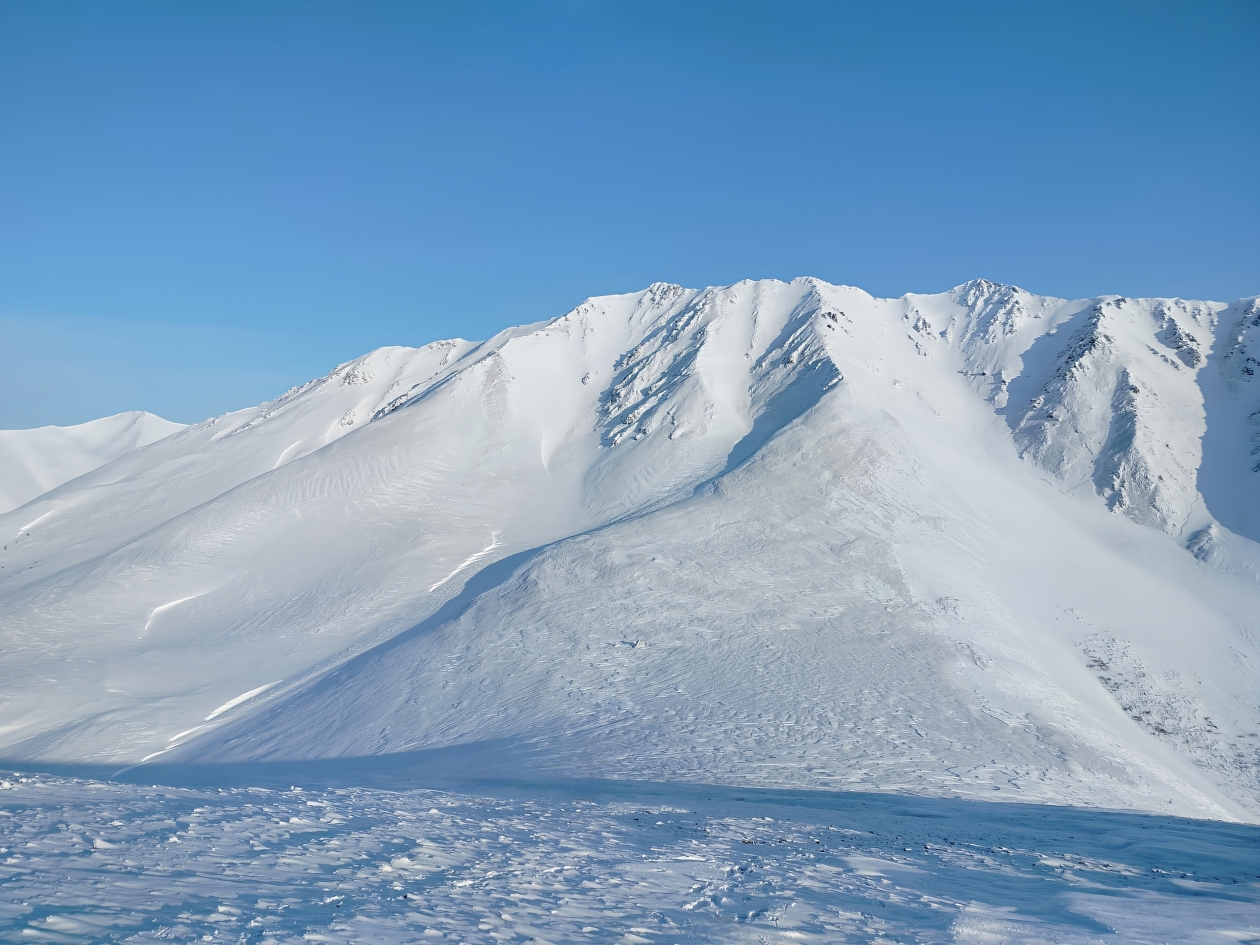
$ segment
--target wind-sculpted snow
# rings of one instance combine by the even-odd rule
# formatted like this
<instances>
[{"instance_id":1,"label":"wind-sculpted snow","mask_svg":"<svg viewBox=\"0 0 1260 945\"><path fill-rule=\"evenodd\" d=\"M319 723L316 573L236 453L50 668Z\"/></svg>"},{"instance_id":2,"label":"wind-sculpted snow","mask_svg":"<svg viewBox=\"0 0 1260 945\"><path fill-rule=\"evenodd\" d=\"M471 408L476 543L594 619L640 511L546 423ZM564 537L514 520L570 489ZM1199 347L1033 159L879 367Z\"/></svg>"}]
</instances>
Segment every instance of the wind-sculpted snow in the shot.
<instances>
[{"instance_id":1,"label":"wind-sculpted snow","mask_svg":"<svg viewBox=\"0 0 1260 945\"><path fill-rule=\"evenodd\" d=\"M207 421L122 456L0 518L1 756L22 761L300 760L392 754L495 740L524 747L516 774L876 790L1119 807L1219 818L1260 818L1260 556L1248 523L1260 522L1253 449L1255 306L1164 300L1055 300L979 280L942 294L878 300L857 289L805 279L696 290L661 284L630 295L593 298L556 320L509 330L490 340L378 350L266 405Z\"/></svg>"},{"instance_id":2,"label":"wind-sculpted snow","mask_svg":"<svg viewBox=\"0 0 1260 945\"><path fill-rule=\"evenodd\" d=\"M0 936L12 941L81 942L608 942L649 943L880 942L1087 943L1240 942L1260 937L1260 832L1258 828L1116 813L823 792L741 791L703 786L566 782L549 786L485 783L444 790L312 785L309 771L240 774L252 787L168 788L5 773L0 785Z\"/></svg>"}]
</instances>

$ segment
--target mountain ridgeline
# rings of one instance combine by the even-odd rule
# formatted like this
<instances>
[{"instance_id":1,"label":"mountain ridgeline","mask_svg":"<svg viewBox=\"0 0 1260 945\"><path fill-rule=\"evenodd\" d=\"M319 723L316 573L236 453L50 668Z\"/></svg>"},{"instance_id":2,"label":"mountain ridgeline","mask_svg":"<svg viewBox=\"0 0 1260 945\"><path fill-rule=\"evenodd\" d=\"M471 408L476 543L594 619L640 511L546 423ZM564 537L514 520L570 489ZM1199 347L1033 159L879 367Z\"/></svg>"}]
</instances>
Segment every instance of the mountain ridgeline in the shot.
<instances>
[{"instance_id":1,"label":"mountain ridgeline","mask_svg":"<svg viewBox=\"0 0 1260 945\"><path fill-rule=\"evenodd\" d=\"M1115 807L1255 821L1260 808L1260 304L1109 297L1068 302L978 280L941 294L877 299L858 289L803 278L697 290L659 283L634 294L592 298L560 318L473 341L377 350L271 402L98 455L101 462L0 517L1 757L16 763L202 764L365 757L411 765L435 750L501 771L772 786L853 788Z\"/></svg>"}]
</instances>

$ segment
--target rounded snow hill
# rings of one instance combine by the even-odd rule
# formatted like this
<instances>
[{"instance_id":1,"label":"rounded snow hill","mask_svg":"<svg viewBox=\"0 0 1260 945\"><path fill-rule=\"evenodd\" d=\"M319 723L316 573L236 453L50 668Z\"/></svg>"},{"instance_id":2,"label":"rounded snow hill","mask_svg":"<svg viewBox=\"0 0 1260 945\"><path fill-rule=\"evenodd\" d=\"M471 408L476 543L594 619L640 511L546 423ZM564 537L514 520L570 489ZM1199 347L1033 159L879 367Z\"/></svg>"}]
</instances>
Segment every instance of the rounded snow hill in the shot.
<instances>
[{"instance_id":1,"label":"rounded snow hill","mask_svg":"<svg viewBox=\"0 0 1260 945\"><path fill-rule=\"evenodd\" d=\"M0 514L10 511L63 484L108 463L133 450L148 445L183 429L184 425L165 420L150 413L131 411L76 425L63 427L53 426L21 430L0 430Z\"/></svg>"}]
</instances>

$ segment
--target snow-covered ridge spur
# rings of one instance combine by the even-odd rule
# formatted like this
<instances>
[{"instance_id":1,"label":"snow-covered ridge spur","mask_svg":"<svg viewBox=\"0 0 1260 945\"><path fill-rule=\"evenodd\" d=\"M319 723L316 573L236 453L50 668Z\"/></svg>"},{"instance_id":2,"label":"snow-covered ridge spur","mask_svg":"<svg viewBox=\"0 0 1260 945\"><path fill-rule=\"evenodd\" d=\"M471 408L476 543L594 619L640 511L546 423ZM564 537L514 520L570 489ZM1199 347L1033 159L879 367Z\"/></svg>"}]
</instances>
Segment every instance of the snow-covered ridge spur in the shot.
<instances>
[{"instance_id":1,"label":"snow-covered ridge spur","mask_svg":"<svg viewBox=\"0 0 1260 945\"><path fill-rule=\"evenodd\" d=\"M187 428L75 479L0 519L12 533L0 563L6 757L127 762L390 754L500 739L530 748L531 764L571 772L751 783L857 786L1255 817L1257 720L1254 441L1259 398L1247 372L1257 303L1050 299L978 280L943 294L877 300L860 290L804 279L697 290L658 284L636 294L591 299L563 317L473 342L378 350L271 403Z\"/></svg>"}]
</instances>

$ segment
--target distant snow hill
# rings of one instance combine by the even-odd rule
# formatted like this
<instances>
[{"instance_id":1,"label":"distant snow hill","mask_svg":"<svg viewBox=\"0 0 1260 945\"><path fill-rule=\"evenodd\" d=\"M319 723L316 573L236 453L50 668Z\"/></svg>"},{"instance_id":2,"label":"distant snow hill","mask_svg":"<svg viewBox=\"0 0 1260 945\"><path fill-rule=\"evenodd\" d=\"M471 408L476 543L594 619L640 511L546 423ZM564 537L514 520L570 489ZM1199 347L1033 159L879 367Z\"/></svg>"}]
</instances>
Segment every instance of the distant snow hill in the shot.
<instances>
[{"instance_id":1,"label":"distant snow hill","mask_svg":"<svg viewBox=\"0 0 1260 945\"><path fill-rule=\"evenodd\" d=\"M103 463L0 518L0 757L13 764L213 762L395 756L441 747L536 773L742 785L847 788L1140 809L1214 818L1260 820L1260 303L1107 298L1068 302L978 280L942 294L879 300L857 289L801 278L696 290L658 283L639 293L590 299L563 317L474 342L380 349L282 397L101 458ZM23 469L43 468L50 447L5 434L4 495L21 502Z\"/></svg>"},{"instance_id":2,"label":"distant snow hill","mask_svg":"<svg viewBox=\"0 0 1260 945\"><path fill-rule=\"evenodd\" d=\"M35 429L0 431L0 513L8 512L60 485L114 460L130 451L148 445L185 427L148 413L132 411L69 427L49 426Z\"/></svg>"}]
</instances>

